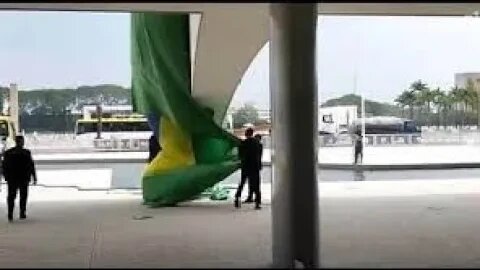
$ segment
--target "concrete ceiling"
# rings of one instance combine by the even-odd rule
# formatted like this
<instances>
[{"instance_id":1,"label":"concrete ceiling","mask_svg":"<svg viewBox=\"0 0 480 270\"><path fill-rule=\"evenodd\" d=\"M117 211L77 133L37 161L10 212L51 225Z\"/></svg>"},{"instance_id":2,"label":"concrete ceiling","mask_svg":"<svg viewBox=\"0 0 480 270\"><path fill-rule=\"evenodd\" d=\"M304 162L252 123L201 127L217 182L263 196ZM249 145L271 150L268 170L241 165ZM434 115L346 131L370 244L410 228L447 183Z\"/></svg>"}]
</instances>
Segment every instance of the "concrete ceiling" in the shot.
<instances>
[{"instance_id":1,"label":"concrete ceiling","mask_svg":"<svg viewBox=\"0 0 480 270\"><path fill-rule=\"evenodd\" d=\"M0 10L31 10L82 11L128 12L136 11L141 12L162 12L201 13L201 19L191 24L193 33L191 37L193 48L193 83L193 97L202 104L217 109L215 113L215 119L218 124L223 117L240 80L253 59L269 39L269 4L265 3L243 4L239 3L229 4L197 3L0 3ZM459 4L447 3L406 3L390 4L374 3L370 4L360 3L323 3L319 6L319 14L332 15L383 15L396 16L419 15L452 16L461 16L470 15L480 8L480 3L463 3ZM196 36L195 28L199 28Z\"/></svg>"},{"instance_id":2,"label":"concrete ceiling","mask_svg":"<svg viewBox=\"0 0 480 270\"><path fill-rule=\"evenodd\" d=\"M230 9L241 8L245 6L254 6L258 9L268 9L269 4L265 3L165 3L0 3L0 9L48 10L65 10L104 11L120 11L124 12L137 11L184 12L207 12L212 9ZM403 16L408 15L453 16L459 16L470 15L475 11L480 9L480 3L318 3L319 14L338 14L361 15L399 15Z\"/></svg>"}]
</instances>

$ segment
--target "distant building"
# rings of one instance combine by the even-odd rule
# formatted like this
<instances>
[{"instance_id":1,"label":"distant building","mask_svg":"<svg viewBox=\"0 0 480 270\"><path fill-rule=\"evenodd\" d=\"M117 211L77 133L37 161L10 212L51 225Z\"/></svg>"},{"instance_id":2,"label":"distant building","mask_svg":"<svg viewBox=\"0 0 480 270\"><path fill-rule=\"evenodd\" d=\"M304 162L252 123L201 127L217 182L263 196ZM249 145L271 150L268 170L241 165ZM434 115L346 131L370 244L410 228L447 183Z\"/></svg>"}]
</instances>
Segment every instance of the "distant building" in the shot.
<instances>
[{"instance_id":1,"label":"distant building","mask_svg":"<svg viewBox=\"0 0 480 270\"><path fill-rule=\"evenodd\" d=\"M471 72L473 73L455 73L455 82L454 80L455 86L456 86L460 88L466 88L468 81L470 80L472 81L474 86L477 91L479 91L480 87L480 72L475 73ZM456 105L460 107L460 108L464 110L471 111L473 110L473 108L465 107L465 103L461 102Z\"/></svg>"},{"instance_id":2,"label":"distant building","mask_svg":"<svg viewBox=\"0 0 480 270\"><path fill-rule=\"evenodd\" d=\"M478 87L480 87L480 72L478 73L455 73L454 83L456 87L465 88L467 85L468 80L471 79L474 84Z\"/></svg>"}]
</instances>

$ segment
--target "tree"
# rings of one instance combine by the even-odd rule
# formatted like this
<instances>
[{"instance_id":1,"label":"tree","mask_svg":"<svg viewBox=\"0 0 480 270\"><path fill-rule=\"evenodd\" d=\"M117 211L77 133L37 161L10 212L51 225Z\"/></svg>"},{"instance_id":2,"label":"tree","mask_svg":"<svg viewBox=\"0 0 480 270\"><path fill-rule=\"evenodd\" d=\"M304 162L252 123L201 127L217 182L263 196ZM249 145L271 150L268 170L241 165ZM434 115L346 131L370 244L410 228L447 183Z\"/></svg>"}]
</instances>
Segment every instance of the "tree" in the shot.
<instances>
[{"instance_id":1,"label":"tree","mask_svg":"<svg viewBox=\"0 0 480 270\"><path fill-rule=\"evenodd\" d=\"M462 126L463 120L461 121L460 122L458 118L459 112L459 106L458 106L462 101L463 103L464 95L464 89L457 87L459 86L454 86L451 91L450 93L450 97L454 108L454 112L455 118L454 116L455 126L458 127L458 125Z\"/></svg>"},{"instance_id":2,"label":"tree","mask_svg":"<svg viewBox=\"0 0 480 270\"><path fill-rule=\"evenodd\" d=\"M423 80L420 79L416 81L415 81L410 85L410 89L414 91L420 92L426 89L428 89L427 84L421 81Z\"/></svg>"},{"instance_id":3,"label":"tree","mask_svg":"<svg viewBox=\"0 0 480 270\"><path fill-rule=\"evenodd\" d=\"M466 101L471 104L472 111L476 111L476 120L477 128L480 128L480 101L478 89L472 79L468 79L467 81L465 91L466 89L465 97L466 95Z\"/></svg>"},{"instance_id":4,"label":"tree","mask_svg":"<svg viewBox=\"0 0 480 270\"><path fill-rule=\"evenodd\" d=\"M447 119L452 107L453 101L451 97L450 93L446 93L442 92L443 94L440 99L440 102L442 106L444 118L444 126L446 129L447 125Z\"/></svg>"},{"instance_id":5,"label":"tree","mask_svg":"<svg viewBox=\"0 0 480 270\"><path fill-rule=\"evenodd\" d=\"M405 112L405 108L407 105L405 101L405 99L403 95L402 97L403 91L402 94L398 96L398 97L394 99L394 103L399 107L401 108L401 116L404 117Z\"/></svg>"},{"instance_id":6,"label":"tree","mask_svg":"<svg viewBox=\"0 0 480 270\"><path fill-rule=\"evenodd\" d=\"M429 88L428 88L426 83L422 82L419 78L419 80L413 82L410 86L410 90L414 93L415 97L415 103L414 103L418 108L418 115L417 119L420 121L421 119L422 111L425 104L426 104L430 97L429 93ZM429 103L428 106L427 104L428 108L427 110L429 110Z\"/></svg>"},{"instance_id":7,"label":"tree","mask_svg":"<svg viewBox=\"0 0 480 270\"><path fill-rule=\"evenodd\" d=\"M437 115L437 127L440 127L441 123L441 114L442 110L445 100L445 93L441 91L439 87L438 86L435 90L431 91L431 93L433 97L432 102L436 109Z\"/></svg>"},{"instance_id":8,"label":"tree","mask_svg":"<svg viewBox=\"0 0 480 270\"><path fill-rule=\"evenodd\" d=\"M430 120L431 112L431 105L433 102L435 97L435 93L428 88L426 88L420 93L420 97L423 102L426 106L426 112L425 117L426 115L426 121L427 125L431 125L431 118Z\"/></svg>"},{"instance_id":9,"label":"tree","mask_svg":"<svg viewBox=\"0 0 480 270\"><path fill-rule=\"evenodd\" d=\"M468 105L471 104L471 98L472 100L471 93L465 88L461 88L459 96L461 104L462 104L462 126L463 126L467 123L468 125L467 116Z\"/></svg>"},{"instance_id":10,"label":"tree","mask_svg":"<svg viewBox=\"0 0 480 270\"><path fill-rule=\"evenodd\" d=\"M249 123L253 124L257 122L258 120L258 111L254 105L250 104L247 103L233 113L232 118L233 116L233 122L234 128L238 128L242 127L246 124Z\"/></svg>"},{"instance_id":11,"label":"tree","mask_svg":"<svg viewBox=\"0 0 480 270\"><path fill-rule=\"evenodd\" d=\"M410 114L409 112L409 115L410 119L413 119L413 112L415 101L415 94L410 90L405 90L395 99L395 103L397 103L402 109L402 115L403 117L404 108L408 106Z\"/></svg>"},{"instance_id":12,"label":"tree","mask_svg":"<svg viewBox=\"0 0 480 270\"><path fill-rule=\"evenodd\" d=\"M21 120L22 129L29 130L61 131L66 128L70 131L73 130L73 124L76 116L71 116L70 110L79 109L88 104L95 104L101 96L105 105L114 105L131 104L131 90L120 86L105 84L107 85L85 86L81 86L75 89L34 89L19 91L19 113L22 119ZM9 91L9 87L0 87L0 94L1 98L0 105L0 111L2 106L3 100ZM69 117L69 125L64 124Z\"/></svg>"}]
</instances>

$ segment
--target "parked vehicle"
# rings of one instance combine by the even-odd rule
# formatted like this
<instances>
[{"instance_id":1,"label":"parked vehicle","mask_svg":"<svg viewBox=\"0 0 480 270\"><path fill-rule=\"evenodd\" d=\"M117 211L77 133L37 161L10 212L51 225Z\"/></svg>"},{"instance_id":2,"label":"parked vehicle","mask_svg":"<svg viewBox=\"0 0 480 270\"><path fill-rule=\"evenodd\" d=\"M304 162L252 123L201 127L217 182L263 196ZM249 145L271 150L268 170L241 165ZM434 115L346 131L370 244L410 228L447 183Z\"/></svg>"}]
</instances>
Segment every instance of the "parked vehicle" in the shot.
<instances>
[{"instance_id":1,"label":"parked vehicle","mask_svg":"<svg viewBox=\"0 0 480 270\"><path fill-rule=\"evenodd\" d=\"M404 118L381 116L377 116L375 117L371 117L365 118L365 134L421 134L420 128L416 125L415 121L408 119ZM357 118L353 123L350 127L348 132L352 133L361 132L362 128L362 118Z\"/></svg>"}]
</instances>

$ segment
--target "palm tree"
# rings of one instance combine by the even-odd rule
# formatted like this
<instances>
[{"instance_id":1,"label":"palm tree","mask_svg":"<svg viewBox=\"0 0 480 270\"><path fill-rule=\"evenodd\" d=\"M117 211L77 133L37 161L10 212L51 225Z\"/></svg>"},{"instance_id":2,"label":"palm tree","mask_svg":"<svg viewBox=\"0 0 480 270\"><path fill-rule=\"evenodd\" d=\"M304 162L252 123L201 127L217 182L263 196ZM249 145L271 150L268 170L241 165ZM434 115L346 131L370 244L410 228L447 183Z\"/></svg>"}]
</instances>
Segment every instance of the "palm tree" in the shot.
<instances>
[{"instance_id":1,"label":"palm tree","mask_svg":"<svg viewBox=\"0 0 480 270\"><path fill-rule=\"evenodd\" d=\"M410 85L410 89L414 91L420 92L428 88L426 83L422 82L419 78L419 80L415 81Z\"/></svg>"},{"instance_id":2,"label":"palm tree","mask_svg":"<svg viewBox=\"0 0 480 270\"><path fill-rule=\"evenodd\" d=\"M432 97L432 102L436 109L438 117L437 120L437 127L440 127L441 123L441 116L442 108L444 107L445 97L446 96L444 92L439 89L441 88L437 87L436 89L430 92L432 94L433 98Z\"/></svg>"},{"instance_id":3,"label":"palm tree","mask_svg":"<svg viewBox=\"0 0 480 270\"><path fill-rule=\"evenodd\" d=\"M429 90L426 83L424 83L420 80L418 80L413 82L410 86L410 90L414 93L415 97L415 105L419 108L418 113L418 119L420 122L420 116L422 115L422 111L423 107L427 102L429 98L429 93L428 95ZM428 111L430 105L428 103Z\"/></svg>"},{"instance_id":4,"label":"palm tree","mask_svg":"<svg viewBox=\"0 0 480 270\"><path fill-rule=\"evenodd\" d=\"M405 107L407 106L405 101L405 97L403 95L403 91L399 96L394 99L394 104L395 102L397 106L401 108L401 116L404 117Z\"/></svg>"},{"instance_id":5,"label":"palm tree","mask_svg":"<svg viewBox=\"0 0 480 270\"><path fill-rule=\"evenodd\" d=\"M464 88L461 88L460 95L460 101L462 104L462 123L463 125L468 124L467 118L468 114L468 108L471 103L472 97L472 93L468 90Z\"/></svg>"},{"instance_id":6,"label":"palm tree","mask_svg":"<svg viewBox=\"0 0 480 270\"><path fill-rule=\"evenodd\" d=\"M462 88L457 87L459 86L455 86L451 89L450 96L454 107L455 115L455 126L458 127L458 125L463 126L463 118L465 117L462 117L462 121L459 121L458 117L459 113L459 104L462 103L463 103L465 96L465 90Z\"/></svg>"},{"instance_id":7,"label":"palm tree","mask_svg":"<svg viewBox=\"0 0 480 270\"><path fill-rule=\"evenodd\" d=\"M444 118L444 126L446 129L447 123L447 116L451 109L453 104L453 100L450 93L443 93L443 95L440 99L441 105L442 103Z\"/></svg>"},{"instance_id":8,"label":"palm tree","mask_svg":"<svg viewBox=\"0 0 480 270\"><path fill-rule=\"evenodd\" d=\"M426 105L426 112L425 116L426 116L427 125L430 126L431 124L430 118L431 112L431 105L434 100L435 96L435 93L428 88L426 88L421 92L420 93L420 98L424 105L425 103Z\"/></svg>"},{"instance_id":9,"label":"palm tree","mask_svg":"<svg viewBox=\"0 0 480 270\"><path fill-rule=\"evenodd\" d=\"M404 113L404 108L408 106L409 108L410 119L413 119L413 107L415 103L415 95L413 92L413 91L408 90L404 90L395 100L395 101L402 109L402 117Z\"/></svg>"}]
</instances>

